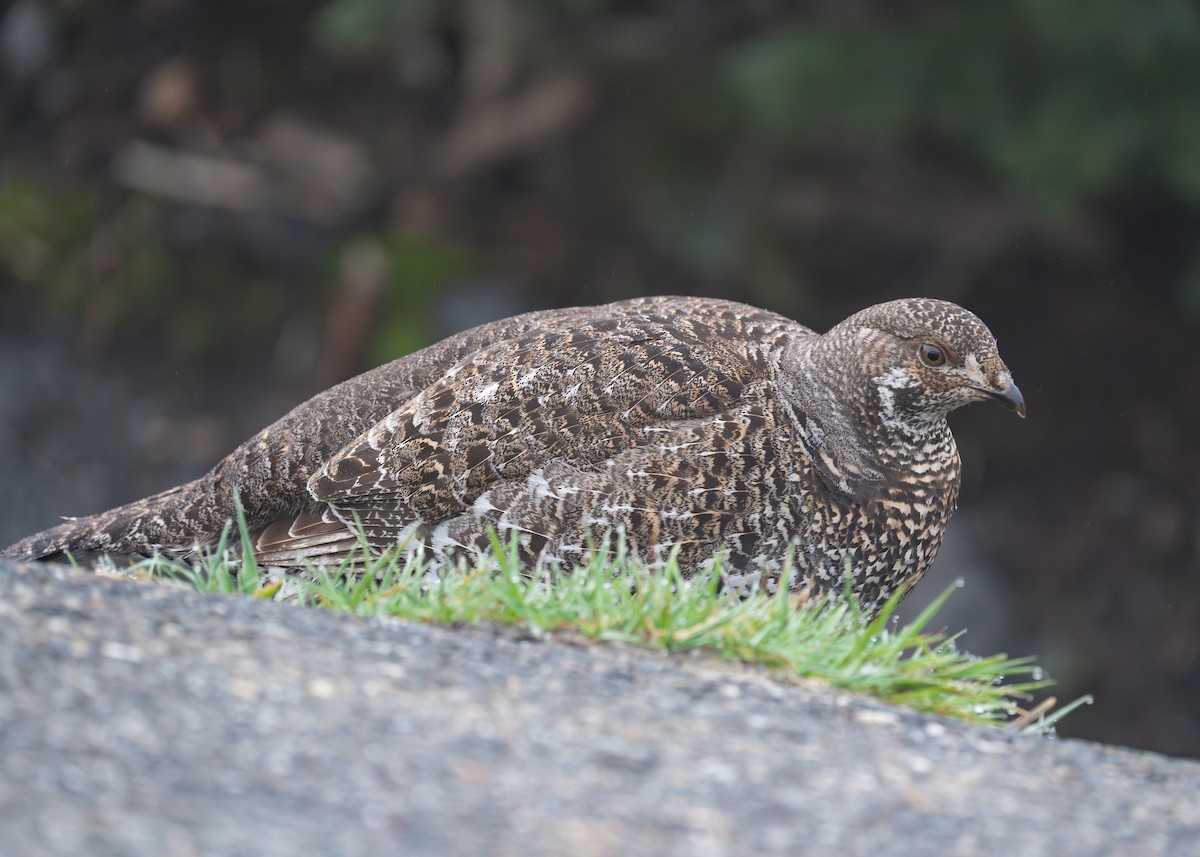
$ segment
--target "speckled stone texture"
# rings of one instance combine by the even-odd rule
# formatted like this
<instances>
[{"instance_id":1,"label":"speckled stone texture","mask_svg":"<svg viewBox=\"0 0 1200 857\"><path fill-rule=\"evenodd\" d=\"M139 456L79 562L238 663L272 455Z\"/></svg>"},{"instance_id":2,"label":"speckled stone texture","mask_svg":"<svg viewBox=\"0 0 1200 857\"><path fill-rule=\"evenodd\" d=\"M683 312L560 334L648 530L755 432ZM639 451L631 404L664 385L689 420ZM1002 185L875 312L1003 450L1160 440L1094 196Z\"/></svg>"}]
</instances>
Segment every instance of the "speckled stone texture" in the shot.
<instances>
[{"instance_id":1,"label":"speckled stone texture","mask_svg":"<svg viewBox=\"0 0 1200 857\"><path fill-rule=\"evenodd\" d=\"M1194 855L1200 852L1200 764L1082 742L1037 740L921 716L815 686L779 683L755 669L610 645L536 639L512 630L431 627L348 616L99 577L54 565L0 566L0 855L272 855L319 854L493 855L762 854L875 855Z\"/></svg>"}]
</instances>

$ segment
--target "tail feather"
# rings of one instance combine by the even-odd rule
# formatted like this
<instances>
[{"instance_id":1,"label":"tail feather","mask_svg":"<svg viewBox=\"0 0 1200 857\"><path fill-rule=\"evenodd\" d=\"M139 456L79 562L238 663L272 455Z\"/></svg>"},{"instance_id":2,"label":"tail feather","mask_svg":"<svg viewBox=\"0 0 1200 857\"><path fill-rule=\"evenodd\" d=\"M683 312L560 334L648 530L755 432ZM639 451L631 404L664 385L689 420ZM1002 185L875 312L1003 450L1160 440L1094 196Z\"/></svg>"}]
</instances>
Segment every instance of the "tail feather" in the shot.
<instances>
[{"instance_id":1,"label":"tail feather","mask_svg":"<svg viewBox=\"0 0 1200 857\"><path fill-rule=\"evenodd\" d=\"M110 554L151 554L164 549L186 548L197 542L204 543L218 537L224 522L233 512L232 503L227 510L204 490L203 484L198 480L99 514L66 520L61 524L25 538L1 550L0 557L24 559L39 559L65 553ZM184 545L180 540L180 533L188 533L192 541Z\"/></svg>"}]
</instances>

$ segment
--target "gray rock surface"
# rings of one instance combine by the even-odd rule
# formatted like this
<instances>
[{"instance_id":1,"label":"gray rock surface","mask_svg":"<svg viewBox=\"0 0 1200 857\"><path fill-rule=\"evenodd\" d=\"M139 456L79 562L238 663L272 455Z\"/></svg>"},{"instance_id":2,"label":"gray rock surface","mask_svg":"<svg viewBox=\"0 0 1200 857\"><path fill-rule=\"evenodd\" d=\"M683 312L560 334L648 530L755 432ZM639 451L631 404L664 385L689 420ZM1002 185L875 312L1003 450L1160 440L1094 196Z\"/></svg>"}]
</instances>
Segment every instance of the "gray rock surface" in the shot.
<instances>
[{"instance_id":1,"label":"gray rock surface","mask_svg":"<svg viewBox=\"0 0 1200 857\"><path fill-rule=\"evenodd\" d=\"M933 719L812 686L778 683L757 670L712 661L562 640L540 641L512 630L433 627L331 614L289 606L98 577L61 567L0 565L0 855L574 854L1104 855L1200 854L1200 763L1074 741L1048 741Z\"/></svg>"}]
</instances>

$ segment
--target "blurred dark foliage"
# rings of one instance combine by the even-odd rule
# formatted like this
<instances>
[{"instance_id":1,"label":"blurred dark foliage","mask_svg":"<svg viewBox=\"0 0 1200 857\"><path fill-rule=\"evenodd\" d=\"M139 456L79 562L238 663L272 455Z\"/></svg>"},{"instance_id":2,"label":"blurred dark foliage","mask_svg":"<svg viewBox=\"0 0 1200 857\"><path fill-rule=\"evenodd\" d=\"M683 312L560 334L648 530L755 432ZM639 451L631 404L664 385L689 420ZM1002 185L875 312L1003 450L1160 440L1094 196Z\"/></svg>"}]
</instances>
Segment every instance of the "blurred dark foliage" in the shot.
<instances>
[{"instance_id":1,"label":"blurred dark foliage","mask_svg":"<svg viewBox=\"0 0 1200 857\"><path fill-rule=\"evenodd\" d=\"M0 128L0 331L27 367L0 372L11 497L4 533L23 536L32 508L83 514L197 474L242 437L324 385L474 323L515 311L657 293L711 294L749 300L822 328L870 302L914 293L945 297L974 308L993 328L1031 406L1026 424L981 407L956 420L967 473L958 528L994 579L975 617L1000 621L999 646L1042 655L1067 697L1091 690L1098 704L1066 721L1065 733L1200 756L1200 241L1200 13L1194 0L1017 0L1007 3L746 0L273 0L13 0L0 21L3 113ZM116 422L97 415L106 396L124 413ZM114 460L108 472L87 457L98 449ZM85 422L87 431L55 432L62 421Z\"/></svg>"}]
</instances>

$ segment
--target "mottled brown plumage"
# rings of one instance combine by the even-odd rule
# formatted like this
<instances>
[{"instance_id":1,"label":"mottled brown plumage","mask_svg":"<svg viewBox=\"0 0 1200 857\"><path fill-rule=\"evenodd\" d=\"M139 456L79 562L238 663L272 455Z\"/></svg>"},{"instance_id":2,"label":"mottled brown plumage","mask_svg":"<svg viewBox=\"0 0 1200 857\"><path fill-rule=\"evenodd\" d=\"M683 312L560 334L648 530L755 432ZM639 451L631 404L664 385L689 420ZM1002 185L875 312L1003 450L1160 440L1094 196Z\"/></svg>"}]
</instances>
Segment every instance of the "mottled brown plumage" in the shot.
<instances>
[{"instance_id":1,"label":"mottled brown plumage","mask_svg":"<svg viewBox=\"0 0 1200 857\"><path fill-rule=\"evenodd\" d=\"M652 562L676 550L684 570L695 570L723 548L730 585L773 583L790 551L795 554L797 584L836 593L848 567L863 603L875 604L901 584L921 577L936 553L958 494L960 459L945 416L962 405L992 397L1024 415L1024 404L987 328L974 315L950 303L922 298L868 307L820 336L782 316L731 302L694 298L649 298L601 306L531 313L473 329L339 385L311 399L240 447L201 479L111 511L66 523L10 546L3 555L34 558L70 551L133 553L180 551L215 542L241 496L260 562L286 566L342 559L358 542L349 525L359 521L374 551L402 542L441 557L487 547L489 526L518 539L526 562L573 562L608 531L620 532Z\"/></svg>"}]
</instances>

